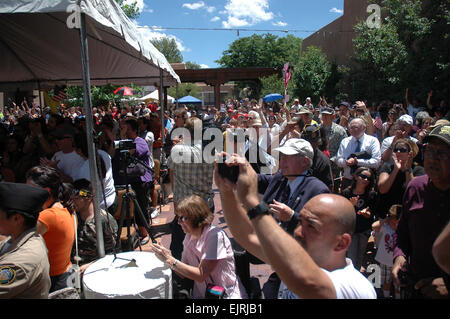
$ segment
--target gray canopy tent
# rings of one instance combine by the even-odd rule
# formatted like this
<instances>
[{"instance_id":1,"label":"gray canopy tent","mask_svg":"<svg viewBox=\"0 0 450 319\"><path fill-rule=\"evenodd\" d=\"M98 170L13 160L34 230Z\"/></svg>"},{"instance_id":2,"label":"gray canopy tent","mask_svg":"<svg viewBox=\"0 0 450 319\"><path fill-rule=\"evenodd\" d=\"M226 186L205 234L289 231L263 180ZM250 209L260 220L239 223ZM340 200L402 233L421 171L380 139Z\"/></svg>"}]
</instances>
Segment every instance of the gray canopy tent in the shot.
<instances>
[{"instance_id":1,"label":"gray canopy tent","mask_svg":"<svg viewBox=\"0 0 450 319\"><path fill-rule=\"evenodd\" d=\"M180 79L165 58L149 41L144 39L134 24L126 16L114 0L31 0L1 0L0 5L0 60L2 64L0 72L0 91L19 87L26 90L52 87L56 84L75 85L82 85L84 89L84 105L86 112L86 119L91 181L94 189L94 206L97 232L98 250L100 257L104 257L103 235L100 222L99 195L101 191L98 179L97 163L93 138L93 127L90 85L121 84L133 83L137 85L173 86L180 83ZM163 102L161 104L161 122L164 120ZM160 102L164 98L160 92Z\"/></svg>"}]
</instances>

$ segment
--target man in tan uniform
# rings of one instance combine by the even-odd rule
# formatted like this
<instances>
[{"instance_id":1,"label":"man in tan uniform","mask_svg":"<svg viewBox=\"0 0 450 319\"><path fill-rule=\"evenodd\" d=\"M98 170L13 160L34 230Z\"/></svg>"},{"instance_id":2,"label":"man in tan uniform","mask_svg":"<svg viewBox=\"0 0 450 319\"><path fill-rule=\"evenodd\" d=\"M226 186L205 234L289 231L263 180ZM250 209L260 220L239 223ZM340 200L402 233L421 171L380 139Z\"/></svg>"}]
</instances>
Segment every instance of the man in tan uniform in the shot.
<instances>
[{"instance_id":1,"label":"man in tan uniform","mask_svg":"<svg viewBox=\"0 0 450 319\"><path fill-rule=\"evenodd\" d=\"M44 189L25 184L7 183L0 183L0 235L10 236L8 240L0 242L0 298L48 298L50 286L48 253L43 237L36 232L36 223L43 204L49 196L48 192Z\"/></svg>"}]
</instances>

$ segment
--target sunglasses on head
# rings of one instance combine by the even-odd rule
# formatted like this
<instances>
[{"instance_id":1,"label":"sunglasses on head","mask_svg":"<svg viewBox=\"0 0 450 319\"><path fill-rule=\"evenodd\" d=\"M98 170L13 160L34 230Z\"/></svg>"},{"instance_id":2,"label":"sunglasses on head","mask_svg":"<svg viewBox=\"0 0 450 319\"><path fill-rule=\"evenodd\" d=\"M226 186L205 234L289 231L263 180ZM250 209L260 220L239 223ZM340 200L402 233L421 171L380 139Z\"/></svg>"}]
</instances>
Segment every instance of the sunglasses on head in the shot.
<instances>
[{"instance_id":1,"label":"sunglasses on head","mask_svg":"<svg viewBox=\"0 0 450 319\"><path fill-rule=\"evenodd\" d=\"M78 197L87 198L91 196L91 193L89 191L85 190L80 190L74 189L73 192L74 196Z\"/></svg>"},{"instance_id":2,"label":"sunglasses on head","mask_svg":"<svg viewBox=\"0 0 450 319\"><path fill-rule=\"evenodd\" d=\"M409 149L405 147L400 147L402 148L395 148L394 151L396 154L397 152L404 153L408 153L409 151Z\"/></svg>"},{"instance_id":3,"label":"sunglasses on head","mask_svg":"<svg viewBox=\"0 0 450 319\"><path fill-rule=\"evenodd\" d=\"M364 180L368 180L367 181L371 178L370 177L361 173L357 175Z\"/></svg>"},{"instance_id":4,"label":"sunglasses on head","mask_svg":"<svg viewBox=\"0 0 450 319\"><path fill-rule=\"evenodd\" d=\"M187 221L187 217L185 216L178 216L178 219L183 222L186 222Z\"/></svg>"}]
</instances>

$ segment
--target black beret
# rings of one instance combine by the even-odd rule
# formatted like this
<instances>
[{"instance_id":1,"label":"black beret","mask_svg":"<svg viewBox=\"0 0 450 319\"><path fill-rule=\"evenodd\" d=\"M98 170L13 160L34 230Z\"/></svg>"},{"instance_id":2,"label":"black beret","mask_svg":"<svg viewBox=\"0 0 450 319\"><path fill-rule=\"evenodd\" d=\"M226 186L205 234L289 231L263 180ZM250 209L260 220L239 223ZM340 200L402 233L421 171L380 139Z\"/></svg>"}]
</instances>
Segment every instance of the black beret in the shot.
<instances>
[{"instance_id":1,"label":"black beret","mask_svg":"<svg viewBox=\"0 0 450 319\"><path fill-rule=\"evenodd\" d=\"M48 191L40 187L30 185L22 183L18 183L0 182L0 208L6 211L16 212L31 218L37 218L41 210L42 212L42 206L49 197Z\"/></svg>"}]
</instances>

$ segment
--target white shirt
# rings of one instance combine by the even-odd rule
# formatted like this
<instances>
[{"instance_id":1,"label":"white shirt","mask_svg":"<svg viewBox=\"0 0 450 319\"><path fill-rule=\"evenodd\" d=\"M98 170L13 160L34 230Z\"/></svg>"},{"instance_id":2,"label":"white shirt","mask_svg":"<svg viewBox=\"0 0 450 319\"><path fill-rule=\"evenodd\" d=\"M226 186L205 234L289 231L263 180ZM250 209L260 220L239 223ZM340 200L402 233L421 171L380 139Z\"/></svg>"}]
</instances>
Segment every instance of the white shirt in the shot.
<instances>
[{"instance_id":1,"label":"white shirt","mask_svg":"<svg viewBox=\"0 0 450 319\"><path fill-rule=\"evenodd\" d=\"M395 246L395 242L396 234L395 230L392 229L389 224L382 224L379 235L380 239L377 245L377 252L375 258L375 260L384 265L392 267L393 265L393 254Z\"/></svg>"},{"instance_id":2,"label":"white shirt","mask_svg":"<svg viewBox=\"0 0 450 319\"><path fill-rule=\"evenodd\" d=\"M65 174L71 177L73 181L75 181L74 177L77 172L79 168L83 163L84 161L82 157L74 151L70 153L64 153L61 151L56 152L52 158L52 161L59 161L57 165L58 169L59 169Z\"/></svg>"},{"instance_id":3,"label":"white shirt","mask_svg":"<svg viewBox=\"0 0 450 319\"><path fill-rule=\"evenodd\" d=\"M103 181L104 188L106 200L106 208L103 197L103 194L100 194L100 208L105 210L114 203L116 197L116 193L114 184L111 159L110 155L102 150L98 150L99 155L103 160L105 164L106 171L106 175ZM79 179L85 179L91 182L90 174L89 159L83 161L83 163L75 175L73 180L75 181ZM101 160L99 157L97 160Z\"/></svg>"},{"instance_id":4,"label":"white shirt","mask_svg":"<svg viewBox=\"0 0 450 319\"><path fill-rule=\"evenodd\" d=\"M331 272L321 268L321 270L328 275L333 283L336 293L336 299L376 299L377 297L375 289L368 279L362 275L359 271L354 268L351 259L346 258L347 265L343 268L337 269ZM290 291L283 282L281 282L278 294L278 299L300 299L297 295Z\"/></svg>"},{"instance_id":5,"label":"white shirt","mask_svg":"<svg viewBox=\"0 0 450 319\"><path fill-rule=\"evenodd\" d=\"M373 136L364 133L362 137L359 140L361 144L361 152L365 151L372 155L370 159L357 159L357 165L359 167L363 166L369 168L376 169L379 167L381 160L380 144L377 138ZM346 165L346 161L353 152L354 154L357 147L357 139L353 135L342 140L336 156L336 162L338 166L344 169L343 178L352 179L351 168Z\"/></svg>"}]
</instances>

